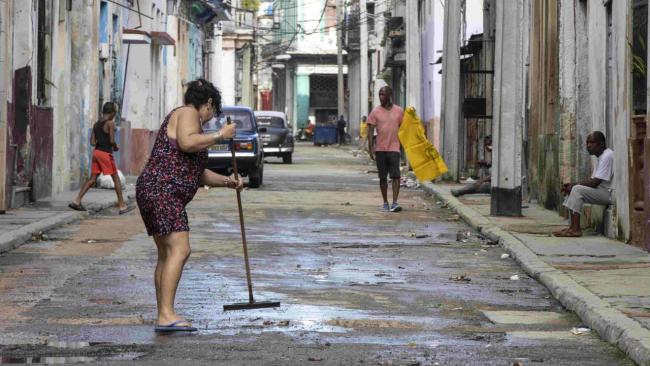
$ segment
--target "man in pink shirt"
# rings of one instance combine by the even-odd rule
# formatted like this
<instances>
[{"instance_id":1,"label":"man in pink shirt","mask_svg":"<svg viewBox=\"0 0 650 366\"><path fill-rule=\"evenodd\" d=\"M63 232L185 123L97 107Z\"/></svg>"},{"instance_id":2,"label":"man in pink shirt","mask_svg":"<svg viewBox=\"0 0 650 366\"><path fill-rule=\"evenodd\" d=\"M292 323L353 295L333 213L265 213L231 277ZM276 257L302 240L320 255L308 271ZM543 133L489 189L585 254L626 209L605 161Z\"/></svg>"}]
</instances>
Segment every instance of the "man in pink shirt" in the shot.
<instances>
[{"instance_id":1,"label":"man in pink shirt","mask_svg":"<svg viewBox=\"0 0 650 366\"><path fill-rule=\"evenodd\" d=\"M386 211L397 212L402 210L397 201L399 193L400 183L400 144L398 136L398 132L403 118L403 112L402 108L392 103L392 88L385 86L379 90L379 97L381 105L373 109L367 120L369 136L373 136L375 128L377 132L376 140L370 139L369 144L370 158L375 160L377 165L380 183L380 188L384 202L382 210ZM387 191L387 175L390 175L392 182L392 195L393 201L391 205L388 204Z\"/></svg>"}]
</instances>

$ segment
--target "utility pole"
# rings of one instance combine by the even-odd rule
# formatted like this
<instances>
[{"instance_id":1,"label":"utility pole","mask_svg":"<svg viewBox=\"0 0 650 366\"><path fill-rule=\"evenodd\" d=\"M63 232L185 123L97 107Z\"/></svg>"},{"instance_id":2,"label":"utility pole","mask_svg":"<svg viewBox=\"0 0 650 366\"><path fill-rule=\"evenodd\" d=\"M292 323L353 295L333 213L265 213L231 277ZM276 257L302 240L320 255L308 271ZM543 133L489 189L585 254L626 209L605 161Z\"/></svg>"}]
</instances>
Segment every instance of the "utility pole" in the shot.
<instances>
[{"instance_id":1,"label":"utility pole","mask_svg":"<svg viewBox=\"0 0 650 366\"><path fill-rule=\"evenodd\" d=\"M338 87L338 115L344 115L344 88L343 65L342 45L343 27L343 0L336 0L337 23L337 54L338 76L338 81L337 79Z\"/></svg>"},{"instance_id":2,"label":"utility pole","mask_svg":"<svg viewBox=\"0 0 650 366\"><path fill-rule=\"evenodd\" d=\"M360 116L349 116L349 120L350 122L354 121L356 130L354 132L355 137L358 133L359 125L361 116L365 116L368 116L368 96L369 92L368 73L368 29L367 24L368 20L367 11L366 0L360 0L360 81Z\"/></svg>"}]
</instances>

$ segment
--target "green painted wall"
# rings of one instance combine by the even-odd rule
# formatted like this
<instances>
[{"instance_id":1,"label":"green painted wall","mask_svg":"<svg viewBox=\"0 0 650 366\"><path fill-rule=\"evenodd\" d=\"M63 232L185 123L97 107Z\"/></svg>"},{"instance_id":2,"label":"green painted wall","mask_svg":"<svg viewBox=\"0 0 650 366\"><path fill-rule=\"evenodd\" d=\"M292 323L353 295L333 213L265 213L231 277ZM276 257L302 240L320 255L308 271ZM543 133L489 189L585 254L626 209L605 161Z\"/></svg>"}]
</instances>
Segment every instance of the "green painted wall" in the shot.
<instances>
[{"instance_id":1,"label":"green painted wall","mask_svg":"<svg viewBox=\"0 0 650 366\"><path fill-rule=\"evenodd\" d=\"M295 89L296 91L296 108L297 123L298 127L306 127L306 122L309 116L310 97L309 93L310 89L310 80L309 75L296 75L295 83L296 85Z\"/></svg>"}]
</instances>

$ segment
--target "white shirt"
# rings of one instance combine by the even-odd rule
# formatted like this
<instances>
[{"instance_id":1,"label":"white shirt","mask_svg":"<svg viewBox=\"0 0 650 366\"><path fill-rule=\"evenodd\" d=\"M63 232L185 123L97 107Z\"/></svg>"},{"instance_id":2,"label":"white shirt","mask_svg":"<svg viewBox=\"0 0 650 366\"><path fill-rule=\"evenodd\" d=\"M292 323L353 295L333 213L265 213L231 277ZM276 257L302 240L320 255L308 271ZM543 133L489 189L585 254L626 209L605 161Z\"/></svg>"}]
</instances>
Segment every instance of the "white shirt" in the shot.
<instances>
[{"instance_id":1,"label":"white shirt","mask_svg":"<svg viewBox=\"0 0 650 366\"><path fill-rule=\"evenodd\" d=\"M599 186L608 189L610 189L613 176L613 171L614 153L611 149L607 148L603 152L597 159L597 164L591 177L601 179L601 182Z\"/></svg>"}]
</instances>

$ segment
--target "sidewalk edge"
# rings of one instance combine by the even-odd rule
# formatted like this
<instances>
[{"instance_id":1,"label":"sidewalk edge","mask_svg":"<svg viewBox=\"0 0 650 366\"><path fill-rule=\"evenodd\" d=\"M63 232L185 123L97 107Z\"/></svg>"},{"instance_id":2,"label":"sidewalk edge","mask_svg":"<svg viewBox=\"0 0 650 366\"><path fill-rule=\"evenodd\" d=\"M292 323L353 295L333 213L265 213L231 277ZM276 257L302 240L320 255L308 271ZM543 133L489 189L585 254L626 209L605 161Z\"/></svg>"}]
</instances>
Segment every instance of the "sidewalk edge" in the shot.
<instances>
[{"instance_id":1,"label":"sidewalk edge","mask_svg":"<svg viewBox=\"0 0 650 366\"><path fill-rule=\"evenodd\" d=\"M466 206L450 194L442 190L434 184L429 182L421 182L421 186L425 192L434 196L439 200L444 202L471 226L491 239L499 242L523 268L529 275L542 283L563 306L577 314L583 322L591 328L596 330L602 338L619 348L638 364L644 366L650 366L650 331L628 317L594 294L561 271L544 262L519 239L508 232L495 225L475 210Z\"/></svg>"},{"instance_id":2,"label":"sidewalk edge","mask_svg":"<svg viewBox=\"0 0 650 366\"><path fill-rule=\"evenodd\" d=\"M18 247L29 240L34 233L43 232L50 230L56 227L64 225L82 219L88 215L88 213L82 212L69 212L67 213L59 213L53 216L21 227L15 230L0 235L0 253L8 252Z\"/></svg>"},{"instance_id":3,"label":"sidewalk edge","mask_svg":"<svg viewBox=\"0 0 650 366\"><path fill-rule=\"evenodd\" d=\"M64 212L59 212L51 216L2 234L0 234L0 254L10 251L29 241L34 233L45 232L64 225L87 218L92 213L96 213L116 205L117 199L104 200L88 205L88 211L82 212L78 211ZM127 203L131 203L135 197L135 188L126 187L123 191L124 198Z\"/></svg>"}]
</instances>

